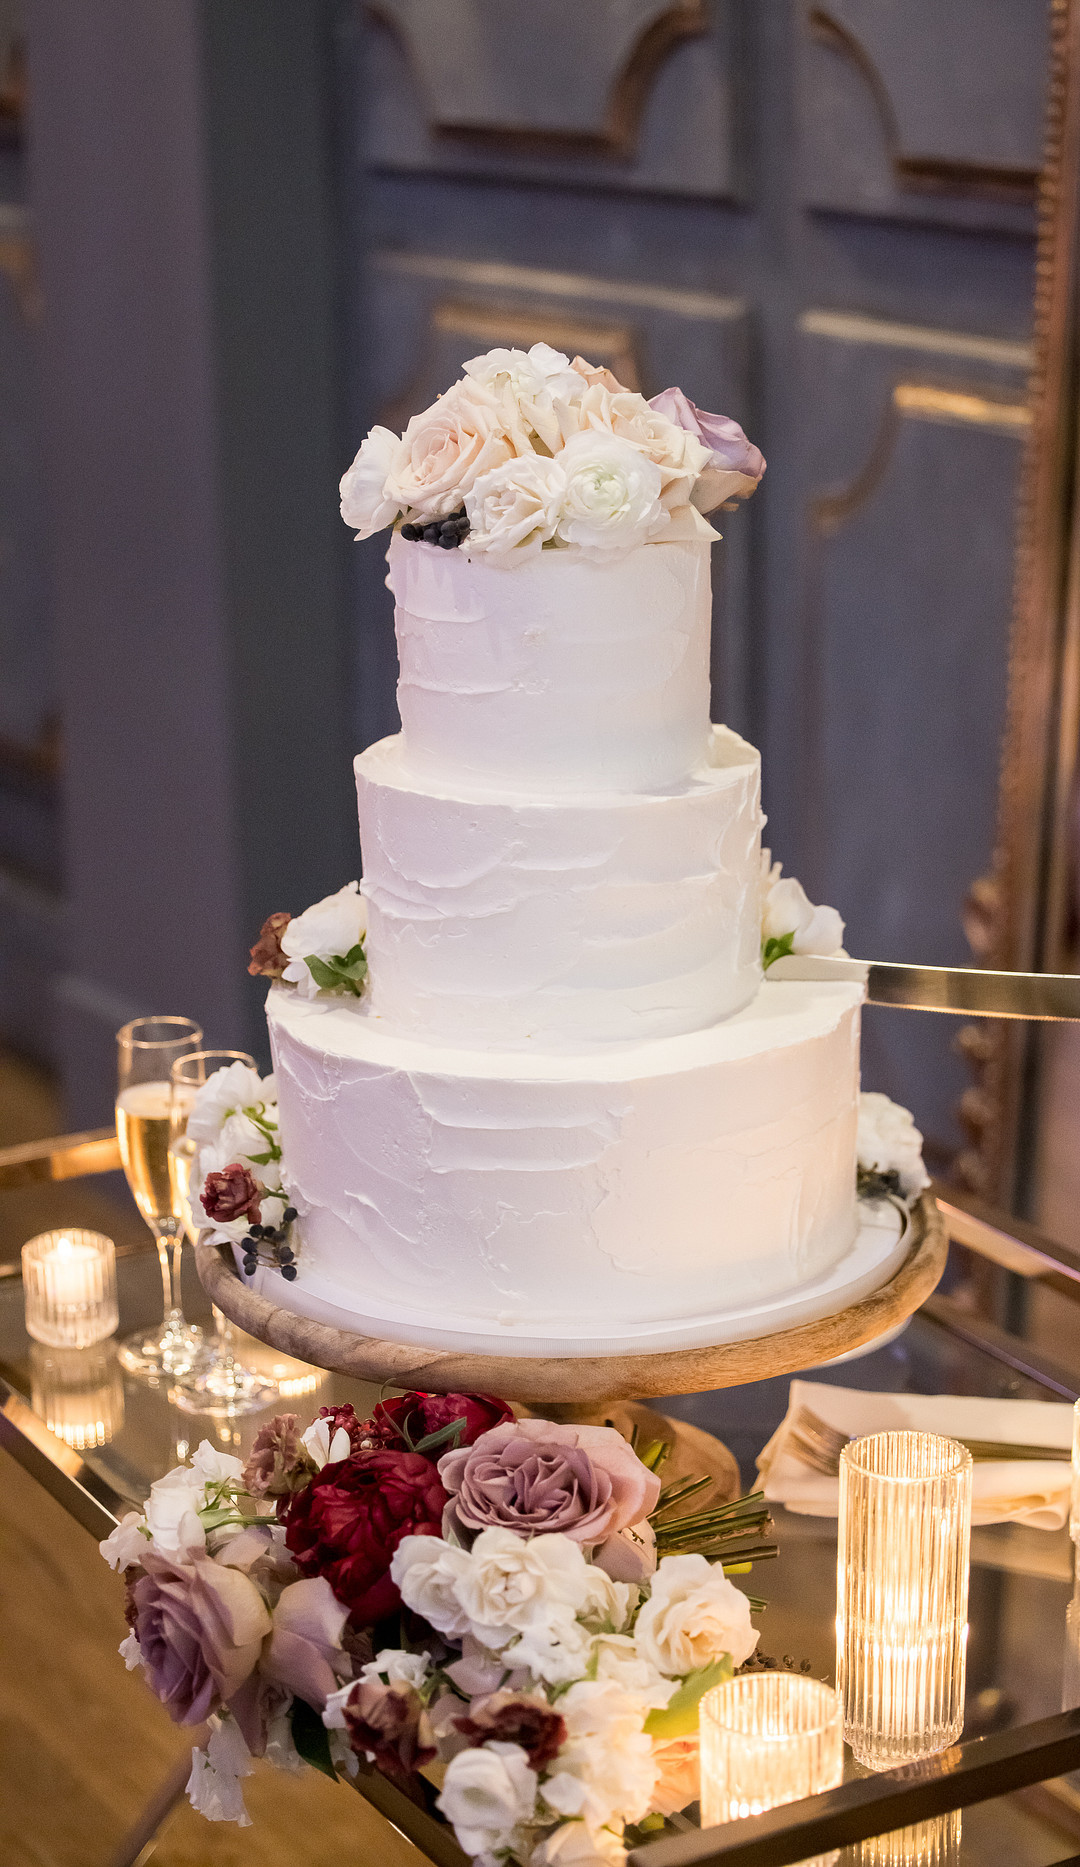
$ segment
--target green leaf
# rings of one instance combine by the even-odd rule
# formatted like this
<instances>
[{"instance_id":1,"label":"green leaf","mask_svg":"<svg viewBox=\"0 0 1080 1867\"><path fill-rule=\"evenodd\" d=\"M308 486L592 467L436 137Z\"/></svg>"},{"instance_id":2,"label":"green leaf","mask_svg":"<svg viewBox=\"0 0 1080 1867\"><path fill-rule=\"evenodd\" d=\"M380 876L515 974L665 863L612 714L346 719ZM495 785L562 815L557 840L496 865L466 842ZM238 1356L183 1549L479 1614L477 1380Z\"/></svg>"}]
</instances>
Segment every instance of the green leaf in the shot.
<instances>
[{"instance_id":1,"label":"green leaf","mask_svg":"<svg viewBox=\"0 0 1080 1867\"><path fill-rule=\"evenodd\" d=\"M337 1774L331 1758L328 1733L318 1713L302 1699L294 1697L289 1715L293 1741L298 1753L305 1762L331 1779L337 1781Z\"/></svg>"},{"instance_id":2,"label":"green leaf","mask_svg":"<svg viewBox=\"0 0 1080 1867\"><path fill-rule=\"evenodd\" d=\"M705 1693L734 1676L730 1655L725 1655L720 1661L690 1674L680 1685L666 1707L652 1710L645 1722L644 1729L647 1734L660 1741L668 1741L693 1735L698 1729L700 1700Z\"/></svg>"},{"instance_id":3,"label":"green leaf","mask_svg":"<svg viewBox=\"0 0 1080 1867\"><path fill-rule=\"evenodd\" d=\"M282 1151L276 1147L260 1154L248 1155L243 1157L253 1164L265 1165L280 1157Z\"/></svg>"},{"instance_id":4,"label":"green leaf","mask_svg":"<svg viewBox=\"0 0 1080 1867\"><path fill-rule=\"evenodd\" d=\"M775 960L793 954L794 930L779 937L772 936L763 943L762 957L763 966L766 971Z\"/></svg>"},{"instance_id":5,"label":"green leaf","mask_svg":"<svg viewBox=\"0 0 1080 1867\"><path fill-rule=\"evenodd\" d=\"M338 975L333 965L315 956L308 956L305 962L315 981L321 990L334 990L338 984Z\"/></svg>"},{"instance_id":6,"label":"green leaf","mask_svg":"<svg viewBox=\"0 0 1080 1867\"><path fill-rule=\"evenodd\" d=\"M337 991L347 990L358 996L368 969L362 942L345 955L331 956L326 960L313 956L308 956L305 962L320 990Z\"/></svg>"},{"instance_id":7,"label":"green leaf","mask_svg":"<svg viewBox=\"0 0 1080 1867\"><path fill-rule=\"evenodd\" d=\"M425 1454L457 1437L467 1423L464 1416L425 1436L411 1448L416 1453Z\"/></svg>"}]
</instances>

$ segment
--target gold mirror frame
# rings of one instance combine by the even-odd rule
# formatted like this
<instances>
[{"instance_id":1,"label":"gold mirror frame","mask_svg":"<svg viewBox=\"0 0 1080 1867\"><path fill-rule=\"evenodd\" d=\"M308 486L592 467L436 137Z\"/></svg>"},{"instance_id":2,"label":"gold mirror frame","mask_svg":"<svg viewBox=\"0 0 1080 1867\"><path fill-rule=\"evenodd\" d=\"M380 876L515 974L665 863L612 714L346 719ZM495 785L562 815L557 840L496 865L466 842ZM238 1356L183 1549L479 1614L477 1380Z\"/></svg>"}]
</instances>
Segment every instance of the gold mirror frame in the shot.
<instances>
[{"instance_id":1,"label":"gold mirror frame","mask_svg":"<svg viewBox=\"0 0 1080 1867\"><path fill-rule=\"evenodd\" d=\"M1076 875L1072 825L1076 810L1080 719L1080 530L1076 501L1078 467L1077 375L1078 323L1077 271L1080 242L1080 0L1053 0L1045 158L1039 186L1034 305L1035 362L1030 388L1032 416L1021 471L1013 607L995 855L991 873L974 883L967 905L965 927L976 958L987 966L1027 970L1073 970L1077 958L1072 909ZM973 1189L1010 1209L1024 1209L1033 1197L1035 1130L1041 1048L1037 1030L1024 1025L984 1024L963 1029L959 1044L975 1068L978 1082L962 1098L960 1114L971 1145L958 1161L959 1173Z\"/></svg>"}]
</instances>

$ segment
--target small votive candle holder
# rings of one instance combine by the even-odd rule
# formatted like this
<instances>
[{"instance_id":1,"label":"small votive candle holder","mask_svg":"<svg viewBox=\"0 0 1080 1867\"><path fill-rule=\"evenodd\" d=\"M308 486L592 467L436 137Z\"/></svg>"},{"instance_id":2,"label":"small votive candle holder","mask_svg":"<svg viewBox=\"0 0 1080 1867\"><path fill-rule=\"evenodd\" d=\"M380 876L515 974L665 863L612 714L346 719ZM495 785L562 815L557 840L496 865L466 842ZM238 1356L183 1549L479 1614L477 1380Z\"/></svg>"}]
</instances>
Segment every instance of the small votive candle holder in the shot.
<instances>
[{"instance_id":1,"label":"small votive candle holder","mask_svg":"<svg viewBox=\"0 0 1080 1867\"><path fill-rule=\"evenodd\" d=\"M837 1605L837 1681L844 1705L844 1735L858 1761L873 1770L893 1767L943 1750L958 1740L963 1726L972 1481L972 1454L956 1441L926 1432L896 1431L869 1435L846 1444L840 1455Z\"/></svg>"},{"instance_id":2,"label":"small votive candle holder","mask_svg":"<svg viewBox=\"0 0 1080 1867\"><path fill-rule=\"evenodd\" d=\"M842 1706L837 1692L821 1682L798 1674L765 1672L744 1674L710 1690L701 1700L700 1712L701 1821L703 1828L729 1822L807 1797L841 1783L843 1772ZM830 1862L838 1858L832 1854L818 1859Z\"/></svg>"},{"instance_id":3,"label":"small votive candle holder","mask_svg":"<svg viewBox=\"0 0 1080 1867\"><path fill-rule=\"evenodd\" d=\"M33 1339L52 1347L85 1348L103 1340L114 1332L118 1323L114 1241L100 1233L79 1229L66 1229L39 1234L21 1247L26 1330Z\"/></svg>"}]
</instances>

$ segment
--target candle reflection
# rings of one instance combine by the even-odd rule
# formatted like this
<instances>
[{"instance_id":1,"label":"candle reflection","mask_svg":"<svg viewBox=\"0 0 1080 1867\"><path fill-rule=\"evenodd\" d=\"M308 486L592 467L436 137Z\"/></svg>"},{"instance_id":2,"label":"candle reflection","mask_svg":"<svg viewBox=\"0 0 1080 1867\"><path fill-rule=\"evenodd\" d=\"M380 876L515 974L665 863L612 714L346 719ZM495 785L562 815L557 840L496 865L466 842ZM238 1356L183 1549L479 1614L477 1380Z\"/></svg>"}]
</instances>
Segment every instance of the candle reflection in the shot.
<instances>
[{"instance_id":1,"label":"candle reflection","mask_svg":"<svg viewBox=\"0 0 1080 1867\"><path fill-rule=\"evenodd\" d=\"M77 1452L89 1451L108 1443L124 1424L124 1393L122 1377L111 1344L83 1349L59 1348L32 1343L30 1357L33 1410L45 1421L49 1429Z\"/></svg>"},{"instance_id":2,"label":"candle reflection","mask_svg":"<svg viewBox=\"0 0 1080 1867\"><path fill-rule=\"evenodd\" d=\"M960 1810L860 1843L854 1854L853 1867L959 1867L962 1837L962 1818Z\"/></svg>"}]
</instances>

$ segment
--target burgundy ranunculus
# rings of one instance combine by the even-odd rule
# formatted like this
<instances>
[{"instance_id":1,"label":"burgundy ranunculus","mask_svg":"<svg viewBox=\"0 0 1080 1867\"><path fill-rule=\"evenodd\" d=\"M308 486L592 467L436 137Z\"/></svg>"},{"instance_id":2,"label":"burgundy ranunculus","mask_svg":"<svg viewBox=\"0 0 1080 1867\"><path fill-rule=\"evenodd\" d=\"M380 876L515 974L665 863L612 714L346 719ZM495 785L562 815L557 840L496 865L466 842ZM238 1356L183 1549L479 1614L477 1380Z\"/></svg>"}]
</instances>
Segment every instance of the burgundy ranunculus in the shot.
<instances>
[{"instance_id":1,"label":"burgundy ranunculus","mask_svg":"<svg viewBox=\"0 0 1080 1867\"><path fill-rule=\"evenodd\" d=\"M261 1221L261 1190L250 1170L237 1161L207 1175L202 1194L202 1204L207 1217L213 1221L228 1223L246 1217L254 1224Z\"/></svg>"},{"instance_id":2,"label":"burgundy ranunculus","mask_svg":"<svg viewBox=\"0 0 1080 1867\"><path fill-rule=\"evenodd\" d=\"M411 1392L378 1404L371 1419L362 1428L365 1437L377 1444L389 1447L410 1446L460 1419L466 1421L458 1445L468 1446L493 1427L514 1420L512 1409L498 1397L484 1394L454 1393L442 1395ZM445 1443L429 1455L436 1461L446 1449Z\"/></svg>"},{"instance_id":3,"label":"burgundy ranunculus","mask_svg":"<svg viewBox=\"0 0 1080 1867\"><path fill-rule=\"evenodd\" d=\"M566 1724L559 1713L546 1705L506 1690L499 1690L483 1698L474 1699L467 1714L453 1718L454 1728L474 1746L493 1741L518 1744L526 1751L531 1767L538 1772L554 1760L567 1738Z\"/></svg>"},{"instance_id":4,"label":"burgundy ranunculus","mask_svg":"<svg viewBox=\"0 0 1080 1867\"><path fill-rule=\"evenodd\" d=\"M281 977L289 963L281 945L281 936L292 918L290 914L283 912L275 912L268 916L261 927L257 941L250 949L251 959L247 969L252 976Z\"/></svg>"},{"instance_id":5,"label":"burgundy ranunculus","mask_svg":"<svg viewBox=\"0 0 1080 1867\"><path fill-rule=\"evenodd\" d=\"M307 1487L294 1495L285 1507L286 1543L302 1575L324 1575L338 1598L361 1624L372 1625L399 1607L400 1595L389 1574L390 1561L400 1541L407 1535L441 1535L441 1516L448 1497L432 1464L420 1455L372 1448L325 1466Z\"/></svg>"}]
</instances>

